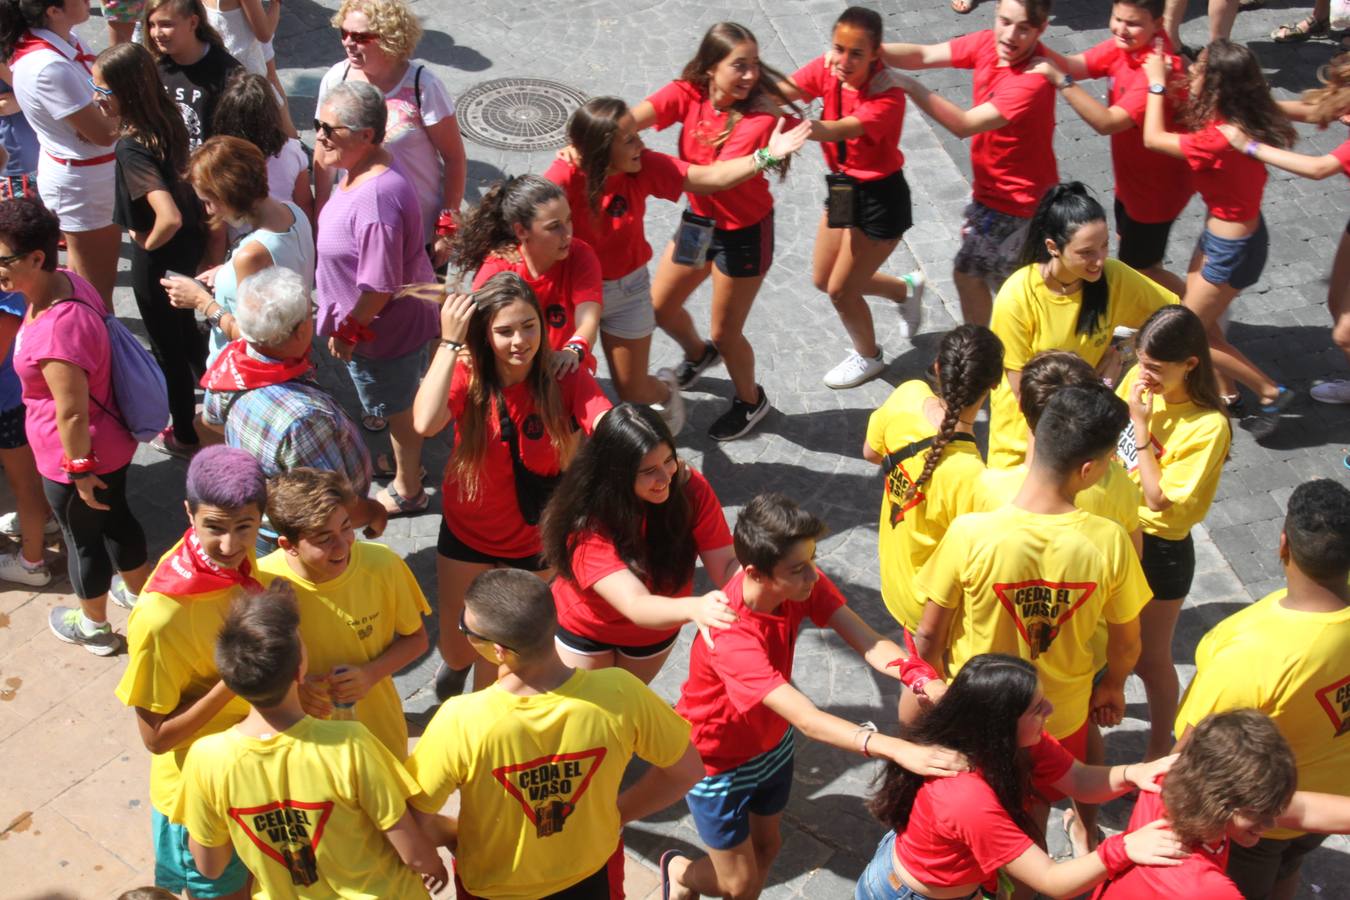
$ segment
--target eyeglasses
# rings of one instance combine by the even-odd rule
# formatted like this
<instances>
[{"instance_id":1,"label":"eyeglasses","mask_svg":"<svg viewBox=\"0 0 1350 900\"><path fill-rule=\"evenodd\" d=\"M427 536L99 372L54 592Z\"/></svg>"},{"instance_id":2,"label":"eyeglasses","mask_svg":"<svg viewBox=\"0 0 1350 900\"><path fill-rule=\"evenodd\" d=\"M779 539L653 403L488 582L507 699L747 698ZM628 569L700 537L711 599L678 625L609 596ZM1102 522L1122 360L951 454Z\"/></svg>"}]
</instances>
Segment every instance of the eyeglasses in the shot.
<instances>
[{"instance_id":1,"label":"eyeglasses","mask_svg":"<svg viewBox=\"0 0 1350 900\"><path fill-rule=\"evenodd\" d=\"M28 253L18 253L6 256L0 256L0 267L7 267L11 266L16 262L28 256Z\"/></svg>"},{"instance_id":2,"label":"eyeglasses","mask_svg":"<svg viewBox=\"0 0 1350 900\"><path fill-rule=\"evenodd\" d=\"M462 609L459 620L459 630L467 639L490 644L496 644L507 650L513 649L508 647L500 642L474 631L468 627L466 620L466 610Z\"/></svg>"},{"instance_id":3,"label":"eyeglasses","mask_svg":"<svg viewBox=\"0 0 1350 900\"><path fill-rule=\"evenodd\" d=\"M113 93L112 89L98 85L91 76L87 79L90 87L97 93L105 97L111 97Z\"/></svg>"},{"instance_id":4,"label":"eyeglasses","mask_svg":"<svg viewBox=\"0 0 1350 900\"><path fill-rule=\"evenodd\" d=\"M327 140L331 140L335 132L340 131L349 131L353 130L349 126L338 124L331 124L325 123L318 119L314 119L313 124L316 136L321 137Z\"/></svg>"},{"instance_id":5,"label":"eyeglasses","mask_svg":"<svg viewBox=\"0 0 1350 900\"><path fill-rule=\"evenodd\" d=\"M355 44L359 45L363 45L371 43L377 40L379 36L376 32L355 32L344 29L339 29L342 41L350 41Z\"/></svg>"}]
</instances>

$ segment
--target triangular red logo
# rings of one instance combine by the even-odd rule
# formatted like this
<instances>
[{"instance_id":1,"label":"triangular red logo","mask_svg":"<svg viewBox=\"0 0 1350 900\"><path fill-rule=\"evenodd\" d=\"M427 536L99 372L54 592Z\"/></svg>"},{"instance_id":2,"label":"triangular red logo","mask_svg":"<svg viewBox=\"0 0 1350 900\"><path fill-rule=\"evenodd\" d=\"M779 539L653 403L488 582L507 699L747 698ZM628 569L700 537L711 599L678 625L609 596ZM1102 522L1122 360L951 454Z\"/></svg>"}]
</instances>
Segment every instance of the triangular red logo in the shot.
<instances>
[{"instance_id":1,"label":"triangular red logo","mask_svg":"<svg viewBox=\"0 0 1350 900\"><path fill-rule=\"evenodd\" d=\"M1062 626L1095 592L1097 585L1093 582L1056 582L1037 579L1017 583L995 584L993 588L1001 603L1012 616L1020 635L1029 648L1032 661L1049 651Z\"/></svg>"},{"instance_id":2,"label":"triangular red logo","mask_svg":"<svg viewBox=\"0 0 1350 900\"><path fill-rule=\"evenodd\" d=\"M229 808L228 814L263 853L288 870L295 885L310 885L318 881L317 864L315 855L334 805L333 801L313 802L282 800L259 806L244 808Z\"/></svg>"},{"instance_id":3,"label":"triangular red logo","mask_svg":"<svg viewBox=\"0 0 1350 900\"><path fill-rule=\"evenodd\" d=\"M912 484L912 479L902 464L896 464L887 475L887 499L889 507L889 523L893 529L903 520L904 514L924 500L925 494L920 490L915 492L913 497L906 500L906 496Z\"/></svg>"},{"instance_id":4,"label":"triangular red logo","mask_svg":"<svg viewBox=\"0 0 1350 900\"><path fill-rule=\"evenodd\" d=\"M557 754L494 769L493 775L522 806L528 819L536 826L536 836L542 838L562 831L566 820L574 811L607 753L604 746L574 753Z\"/></svg>"},{"instance_id":5,"label":"triangular red logo","mask_svg":"<svg viewBox=\"0 0 1350 900\"><path fill-rule=\"evenodd\" d=\"M1321 689L1316 692L1317 700L1329 717L1335 729L1335 736L1338 737L1350 731L1350 675Z\"/></svg>"}]
</instances>

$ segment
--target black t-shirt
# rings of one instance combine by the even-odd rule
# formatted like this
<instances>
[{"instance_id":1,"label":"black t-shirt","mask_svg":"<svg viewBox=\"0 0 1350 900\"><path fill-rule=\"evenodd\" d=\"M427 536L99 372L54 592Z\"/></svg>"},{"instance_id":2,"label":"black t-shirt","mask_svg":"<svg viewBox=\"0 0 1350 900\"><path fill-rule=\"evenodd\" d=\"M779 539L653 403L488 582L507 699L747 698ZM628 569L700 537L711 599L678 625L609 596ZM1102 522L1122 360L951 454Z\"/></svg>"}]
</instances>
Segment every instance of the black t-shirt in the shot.
<instances>
[{"instance_id":1,"label":"black t-shirt","mask_svg":"<svg viewBox=\"0 0 1350 900\"><path fill-rule=\"evenodd\" d=\"M167 54L160 57L158 64L161 81L179 108L189 133L191 151L214 134L211 123L219 96L223 93L230 74L242 65L220 46L210 43L208 52L197 62L184 66L177 65Z\"/></svg>"},{"instance_id":2,"label":"black t-shirt","mask_svg":"<svg viewBox=\"0 0 1350 900\"><path fill-rule=\"evenodd\" d=\"M170 163L159 160L149 149L133 138L124 136L116 144L114 223L133 231L147 232L154 226L155 216L146 195L156 190L167 190L173 197L183 219L180 229L168 243L152 253L170 252L188 244L199 244L204 237L200 204L190 185L181 179Z\"/></svg>"}]
</instances>

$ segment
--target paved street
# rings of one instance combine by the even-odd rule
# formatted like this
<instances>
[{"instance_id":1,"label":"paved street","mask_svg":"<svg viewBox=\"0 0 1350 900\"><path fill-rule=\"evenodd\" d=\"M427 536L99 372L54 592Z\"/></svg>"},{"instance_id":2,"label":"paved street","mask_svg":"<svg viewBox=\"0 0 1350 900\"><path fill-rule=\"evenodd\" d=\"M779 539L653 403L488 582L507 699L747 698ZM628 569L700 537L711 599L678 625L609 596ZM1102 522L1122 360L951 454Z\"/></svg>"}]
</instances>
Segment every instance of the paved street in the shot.
<instances>
[{"instance_id":1,"label":"paved street","mask_svg":"<svg viewBox=\"0 0 1350 900\"><path fill-rule=\"evenodd\" d=\"M878 629L893 626L880 603L875 530L881 482L860 454L868 414L899 381L921 375L958 308L949 275L960 211L969 194L967 148L912 111L903 138L917 222L886 268L897 275L920 265L930 278L924 330L912 346L897 338L895 313L879 302L872 306L890 365L883 380L850 391L832 392L819 379L845 351L844 333L827 299L810 285L810 252L823 191L820 151L807 147L776 192L777 255L747 328L774 411L753 437L719 446L704 435L732 393L724 371L714 370L688 396L691 421L680 438L682 454L711 479L733 523L737 510L760 490L781 490L824 517L832 528L818 559L861 614ZM152 879L145 754L129 714L111 694L123 665L59 645L46 631L46 611L69 598L65 578L43 592L0 592L0 870L4 897L101 899ZM1314 405L1305 392L1317 376L1344 376L1345 363L1330 341L1324 293L1331 256L1349 209L1342 178L1310 183L1273 171L1264 210L1272 235L1271 261L1261 281L1235 304L1230 335L1257 363L1303 395L1277 438L1261 448L1239 427L1215 506L1197 535L1200 571L1178 628L1177 659L1184 678L1190 677L1193 646L1210 625L1281 583L1275 550L1284 503L1295 484L1314 477L1348 478L1341 462L1350 441L1350 408ZM416 5L428 28L419 53L456 97L487 79L524 76L554 79L589 95L616 94L634 103L676 76L707 26L722 17L740 21L757 33L764 61L788 73L823 51L831 23L846 4L835 0L743 0L717 4L683 0L577 0L563 5L532 0L424 0ZM784 821L785 845L764 897L846 898L882 831L862 805L877 764L801 740L793 796ZM895 685L872 672L833 636L809 630L799 644L795 683L821 706L847 718L894 728ZM277 47L296 123L309 123L320 77L342 53L329 19L338 0L286 0ZM1276 24L1303 16L1302 2L1272 0L1266 9L1240 15L1234 37L1252 44L1282 98L1316 83L1316 71L1337 49L1328 40L1282 47L1265 37ZM183 463L141 449L132 477L133 505L159 553L181 533ZM994 6L987 0L967 18L950 13L944 0L891 0L883 5L891 40L939 41L989 24ZM657 885L650 867L665 847L700 848L683 806L628 828L630 897L648 897ZM1056 146L1063 177L1083 179L1109 206L1110 166L1107 145L1061 103ZM1081 50L1105 38L1106 0L1062 0L1045 40L1065 53ZM395 521L383 540L405 556L433 598L436 514ZM541 172L553 152L513 153L469 143L469 202L502 173ZM1349 842L1335 837L1309 859L1302 896L1339 896L1350 873ZM435 704L428 685L437 663L434 654L397 678L416 732ZM1106 739L1112 760L1136 759L1143 746L1143 691L1132 681L1130 718ZM1183 271L1204 212L1197 198L1172 233L1170 268ZM957 103L970 103L970 73L934 70L919 77ZM686 672L687 634L653 687L673 702ZM657 247L675 226L675 205L655 203L647 227ZM1327 152L1343 139L1340 125L1321 133L1302 127L1303 152ZM1195 0L1183 35L1193 45L1205 42L1203 3ZM346 377L325 361L322 377L356 409ZM653 366L674 363L678 350L658 333ZM448 448L429 441L426 468L439 473ZM696 320L707 323L707 288L691 304ZM1129 809L1109 806L1103 824L1118 828ZM135 319L129 288L118 293L118 312ZM672 150L674 131L648 137L656 149ZM103 28L96 18L83 32L99 44ZM1063 833L1055 823L1049 839L1062 852Z\"/></svg>"}]
</instances>

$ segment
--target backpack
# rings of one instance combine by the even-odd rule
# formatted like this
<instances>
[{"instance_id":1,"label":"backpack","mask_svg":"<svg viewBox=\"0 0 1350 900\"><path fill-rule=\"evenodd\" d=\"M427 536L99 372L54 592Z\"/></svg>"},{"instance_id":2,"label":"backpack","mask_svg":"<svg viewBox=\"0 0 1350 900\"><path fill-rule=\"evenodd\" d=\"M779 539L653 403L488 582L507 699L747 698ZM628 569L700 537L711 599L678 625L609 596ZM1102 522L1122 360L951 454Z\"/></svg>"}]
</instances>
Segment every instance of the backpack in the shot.
<instances>
[{"instance_id":1,"label":"backpack","mask_svg":"<svg viewBox=\"0 0 1350 900\"><path fill-rule=\"evenodd\" d=\"M90 393L90 398L105 412L117 419L139 442L150 442L169 424L170 414L165 377L156 360L116 316L94 308L78 299L70 298L56 302L53 306L71 302L80 303L101 316L108 334L110 353L110 378L117 410L109 409Z\"/></svg>"}]
</instances>

